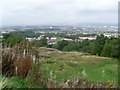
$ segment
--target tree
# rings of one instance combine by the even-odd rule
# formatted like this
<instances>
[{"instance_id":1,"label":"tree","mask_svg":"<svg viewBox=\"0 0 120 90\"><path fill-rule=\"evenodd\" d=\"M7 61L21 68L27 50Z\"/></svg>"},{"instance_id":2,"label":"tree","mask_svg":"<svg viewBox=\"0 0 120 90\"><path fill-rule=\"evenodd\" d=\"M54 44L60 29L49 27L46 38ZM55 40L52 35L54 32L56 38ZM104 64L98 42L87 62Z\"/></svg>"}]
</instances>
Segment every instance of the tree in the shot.
<instances>
[{"instance_id":1,"label":"tree","mask_svg":"<svg viewBox=\"0 0 120 90\"><path fill-rule=\"evenodd\" d=\"M62 51L65 46L67 46L68 42L69 41L61 40L63 41L59 41L57 44L53 45L53 48L55 48Z\"/></svg>"},{"instance_id":2,"label":"tree","mask_svg":"<svg viewBox=\"0 0 120 90\"><path fill-rule=\"evenodd\" d=\"M100 54L100 46L98 42L95 41L91 43L90 46L90 52L93 56L94 55Z\"/></svg>"},{"instance_id":3,"label":"tree","mask_svg":"<svg viewBox=\"0 0 120 90\"><path fill-rule=\"evenodd\" d=\"M104 47L101 55L107 57L111 57L111 53L113 45L109 43L106 43Z\"/></svg>"},{"instance_id":4,"label":"tree","mask_svg":"<svg viewBox=\"0 0 120 90\"><path fill-rule=\"evenodd\" d=\"M120 58L120 54L119 56L120 52L120 45L117 45L113 47L111 51L111 56L114 58Z\"/></svg>"},{"instance_id":5,"label":"tree","mask_svg":"<svg viewBox=\"0 0 120 90\"><path fill-rule=\"evenodd\" d=\"M4 34L3 37L3 45L10 46L11 47L18 43L20 43L24 38L22 36L10 33L8 34Z\"/></svg>"},{"instance_id":6,"label":"tree","mask_svg":"<svg viewBox=\"0 0 120 90\"><path fill-rule=\"evenodd\" d=\"M44 37L39 41L41 42L41 46L47 46L47 41L46 37Z\"/></svg>"},{"instance_id":7,"label":"tree","mask_svg":"<svg viewBox=\"0 0 120 90\"><path fill-rule=\"evenodd\" d=\"M81 51L86 52L90 52L90 42L87 38L87 40L85 40L81 43L82 49L81 47Z\"/></svg>"},{"instance_id":8,"label":"tree","mask_svg":"<svg viewBox=\"0 0 120 90\"><path fill-rule=\"evenodd\" d=\"M33 45L37 47L40 47L47 46L47 39L45 37L40 40L37 40L33 41Z\"/></svg>"},{"instance_id":9,"label":"tree","mask_svg":"<svg viewBox=\"0 0 120 90\"><path fill-rule=\"evenodd\" d=\"M79 46L74 42L70 42L67 44L68 45L64 47L63 50L64 51L78 51L79 49L78 50Z\"/></svg>"},{"instance_id":10,"label":"tree","mask_svg":"<svg viewBox=\"0 0 120 90\"><path fill-rule=\"evenodd\" d=\"M105 44L101 55L104 56L109 57L118 58L119 56L119 51L118 53L119 47L120 45L118 41L120 39L116 38L112 37L113 38L108 39Z\"/></svg>"},{"instance_id":11,"label":"tree","mask_svg":"<svg viewBox=\"0 0 120 90\"><path fill-rule=\"evenodd\" d=\"M91 54L96 55L96 54L100 56L103 50L105 44L108 38L106 36L105 38L103 34L102 33L99 37L98 35L96 40L92 42L90 46L91 50L91 52L90 50Z\"/></svg>"}]
</instances>

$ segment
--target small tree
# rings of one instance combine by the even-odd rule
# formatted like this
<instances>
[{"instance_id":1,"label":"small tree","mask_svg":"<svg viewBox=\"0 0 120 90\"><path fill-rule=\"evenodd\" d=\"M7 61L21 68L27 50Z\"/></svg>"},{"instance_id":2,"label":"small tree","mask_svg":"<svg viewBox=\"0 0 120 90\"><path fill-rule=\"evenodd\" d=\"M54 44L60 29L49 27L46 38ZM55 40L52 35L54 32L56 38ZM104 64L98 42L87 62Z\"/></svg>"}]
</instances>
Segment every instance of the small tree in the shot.
<instances>
[{"instance_id":1,"label":"small tree","mask_svg":"<svg viewBox=\"0 0 120 90\"><path fill-rule=\"evenodd\" d=\"M114 45L111 51L111 56L114 58L120 58L120 54L119 56L120 52L120 45L116 45L115 47Z\"/></svg>"},{"instance_id":2,"label":"small tree","mask_svg":"<svg viewBox=\"0 0 120 90\"><path fill-rule=\"evenodd\" d=\"M107 57L111 57L112 45L113 44L107 43L106 43L104 47L101 55Z\"/></svg>"},{"instance_id":3,"label":"small tree","mask_svg":"<svg viewBox=\"0 0 120 90\"><path fill-rule=\"evenodd\" d=\"M67 47L68 41L63 40L61 41L60 41L56 44L52 47L54 47L59 50L63 50L63 49L66 45Z\"/></svg>"}]
</instances>

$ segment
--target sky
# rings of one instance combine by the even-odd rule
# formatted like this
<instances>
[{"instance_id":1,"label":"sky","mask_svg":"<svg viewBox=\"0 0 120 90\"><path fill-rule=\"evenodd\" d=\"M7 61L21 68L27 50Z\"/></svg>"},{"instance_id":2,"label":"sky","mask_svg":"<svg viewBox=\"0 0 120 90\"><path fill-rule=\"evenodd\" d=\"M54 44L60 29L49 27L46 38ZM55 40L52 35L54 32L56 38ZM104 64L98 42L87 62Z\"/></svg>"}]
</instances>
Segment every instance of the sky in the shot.
<instances>
[{"instance_id":1,"label":"sky","mask_svg":"<svg viewBox=\"0 0 120 90\"><path fill-rule=\"evenodd\" d=\"M89 23L93 24L97 23L108 24L117 24L118 18L118 1L120 0L0 0L0 21L2 21L2 24L5 25L47 25L51 24L56 25L63 24L80 24L84 23L85 24Z\"/></svg>"}]
</instances>

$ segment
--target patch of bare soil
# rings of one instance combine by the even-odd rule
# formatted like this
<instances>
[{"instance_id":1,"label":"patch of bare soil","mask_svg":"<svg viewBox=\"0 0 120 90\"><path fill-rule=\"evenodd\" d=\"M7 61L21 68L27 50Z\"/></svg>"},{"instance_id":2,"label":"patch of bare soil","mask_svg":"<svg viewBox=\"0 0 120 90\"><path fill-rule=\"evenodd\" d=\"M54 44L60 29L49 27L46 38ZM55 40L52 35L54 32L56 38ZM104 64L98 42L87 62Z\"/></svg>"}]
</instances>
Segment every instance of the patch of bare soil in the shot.
<instances>
[{"instance_id":1,"label":"patch of bare soil","mask_svg":"<svg viewBox=\"0 0 120 90\"><path fill-rule=\"evenodd\" d=\"M39 48L38 49L39 55L42 57L46 57L46 58L50 56L48 55L55 53L59 51L56 49L49 48L41 47Z\"/></svg>"}]
</instances>

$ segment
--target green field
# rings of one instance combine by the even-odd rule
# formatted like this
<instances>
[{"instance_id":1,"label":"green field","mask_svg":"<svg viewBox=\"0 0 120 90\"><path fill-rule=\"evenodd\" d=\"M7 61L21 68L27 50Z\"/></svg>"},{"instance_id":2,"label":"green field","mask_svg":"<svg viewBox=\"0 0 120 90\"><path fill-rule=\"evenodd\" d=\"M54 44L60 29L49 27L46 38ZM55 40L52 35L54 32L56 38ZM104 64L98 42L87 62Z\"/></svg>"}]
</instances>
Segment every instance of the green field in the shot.
<instances>
[{"instance_id":1,"label":"green field","mask_svg":"<svg viewBox=\"0 0 120 90\"><path fill-rule=\"evenodd\" d=\"M96 56L86 55L87 56L80 54L82 53L74 52L59 52L51 54L49 58L41 58L40 60L41 66L41 70L43 74L45 77L49 77L51 72L57 81L61 82L66 80L67 79L71 77L76 77L85 78L89 80L89 81L96 82L105 82L109 80L114 82L117 83L118 77L118 63L117 59L108 58L104 57L100 57ZM84 72L87 74L85 75L81 74Z\"/></svg>"},{"instance_id":2,"label":"green field","mask_svg":"<svg viewBox=\"0 0 120 90\"><path fill-rule=\"evenodd\" d=\"M54 77L55 81L57 81L57 83L61 83L72 77L79 77L81 79L86 79L90 82L95 82L93 83L101 82L105 83L103 82L111 81L116 84L118 83L118 60L116 59L111 58L103 57L88 55L84 55L83 53L75 52L64 52L59 51L52 53L47 57L40 57L39 60L39 71L37 72L40 72L42 76L43 77L47 79L51 77L51 76ZM29 81L31 81L27 79L32 78L32 76L34 76L34 73L32 73L33 75L30 76L30 75L24 79L17 77L13 76L15 77L8 78L2 77L0 76L2 83L0 82L1 86L3 84L4 86L11 87L25 88L28 87L41 87L36 85L35 85L33 81L32 84L29 84Z\"/></svg>"}]
</instances>

